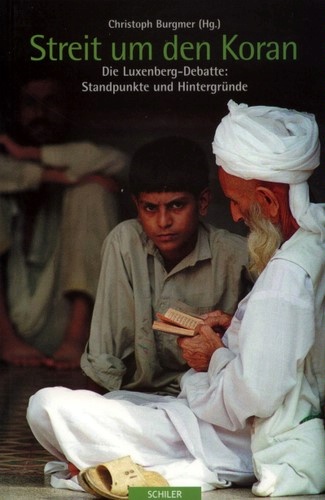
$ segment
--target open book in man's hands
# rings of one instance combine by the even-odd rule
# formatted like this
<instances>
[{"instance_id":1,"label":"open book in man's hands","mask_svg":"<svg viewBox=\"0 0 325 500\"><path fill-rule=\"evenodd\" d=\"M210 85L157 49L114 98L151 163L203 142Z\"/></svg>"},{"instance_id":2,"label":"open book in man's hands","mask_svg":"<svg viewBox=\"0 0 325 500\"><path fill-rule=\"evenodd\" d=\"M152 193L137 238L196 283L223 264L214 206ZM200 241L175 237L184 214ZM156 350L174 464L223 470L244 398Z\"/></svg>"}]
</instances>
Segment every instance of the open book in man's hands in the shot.
<instances>
[{"instance_id":1,"label":"open book in man's hands","mask_svg":"<svg viewBox=\"0 0 325 500\"><path fill-rule=\"evenodd\" d=\"M170 307L164 315L159 313L156 315L158 320L153 322L152 329L176 335L190 336L194 336L195 328L198 324L202 324L204 322L203 319L198 316L182 312Z\"/></svg>"}]
</instances>

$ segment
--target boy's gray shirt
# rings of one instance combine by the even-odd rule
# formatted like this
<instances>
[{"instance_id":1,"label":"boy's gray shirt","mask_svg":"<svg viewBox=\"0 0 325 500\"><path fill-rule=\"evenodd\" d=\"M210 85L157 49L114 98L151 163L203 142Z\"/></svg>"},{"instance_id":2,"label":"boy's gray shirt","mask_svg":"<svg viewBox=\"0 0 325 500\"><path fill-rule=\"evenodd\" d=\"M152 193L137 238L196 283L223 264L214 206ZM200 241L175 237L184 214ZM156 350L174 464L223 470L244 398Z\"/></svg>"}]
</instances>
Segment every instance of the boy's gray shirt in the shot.
<instances>
[{"instance_id":1,"label":"boy's gray shirt","mask_svg":"<svg viewBox=\"0 0 325 500\"><path fill-rule=\"evenodd\" d=\"M196 245L193 251L168 273L165 269L162 258L158 250L144 232L140 223L135 219L122 222L108 236L104 244L102 265L89 342L81 360L81 366L85 373L97 383L109 391L121 388L131 390L176 394L179 390L179 378L188 367L182 358L176 336L151 330L156 312L165 312L169 306L200 314L219 309L233 314L239 300L246 293L244 276L247 263L246 239L222 229L200 223Z\"/></svg>"}]
</instances>

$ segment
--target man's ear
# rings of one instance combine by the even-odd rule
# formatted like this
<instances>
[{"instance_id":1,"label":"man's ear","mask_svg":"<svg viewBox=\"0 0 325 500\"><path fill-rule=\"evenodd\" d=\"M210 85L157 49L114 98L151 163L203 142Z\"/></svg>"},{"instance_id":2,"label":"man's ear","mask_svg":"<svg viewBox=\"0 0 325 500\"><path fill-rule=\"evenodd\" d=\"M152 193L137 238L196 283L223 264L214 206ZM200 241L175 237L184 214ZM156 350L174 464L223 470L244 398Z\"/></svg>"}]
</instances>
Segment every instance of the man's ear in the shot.
<instances>
[{"instance_id":1,"label":"man's ear","mask_svg":"<svg viewBox=\"0 0 325 500\"><path fill-rule=\"evenodd\" d=\"M255 191L256 197L257 202L260 204L263 214L268 218L274 223L276 223L279 221L280 211L280 206L278 198L274 192L270 189L262 186L258 186Z\"/></svg>"},{"instance_id":2,"label":"man's ear","mask_svg":"<svg viewBox=\"0 0 325 500\"><path fill-rule=\"evenodd\" d=\"M199 215L204 216L207 214L209 205L211 200L211 192L210 188L206 188L200 193L198 201Z\"/></svg>"}]
</instances>

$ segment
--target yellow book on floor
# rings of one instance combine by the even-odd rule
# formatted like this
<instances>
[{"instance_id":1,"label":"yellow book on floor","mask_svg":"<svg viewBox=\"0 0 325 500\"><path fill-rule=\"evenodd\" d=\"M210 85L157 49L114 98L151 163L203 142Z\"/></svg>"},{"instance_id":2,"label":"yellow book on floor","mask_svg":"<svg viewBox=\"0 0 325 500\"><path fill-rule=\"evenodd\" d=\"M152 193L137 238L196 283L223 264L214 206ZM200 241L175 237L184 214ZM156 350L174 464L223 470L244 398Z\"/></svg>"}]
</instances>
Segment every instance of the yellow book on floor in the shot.
<instances>
[{"instance_id":1,"label":"yellow book on floor","mask_svg":"<svg viewBox=\"0 0 325 500\"><path fill-rule=\"evenodd\" d=\"M152 328L163 332L177 335L192 336L194 335L196 326L203 323L203 319L195 315L182 312L172 308L169 308L165 314L157 313L157 320L153 322Z\"/></svg>"}]
</instances>

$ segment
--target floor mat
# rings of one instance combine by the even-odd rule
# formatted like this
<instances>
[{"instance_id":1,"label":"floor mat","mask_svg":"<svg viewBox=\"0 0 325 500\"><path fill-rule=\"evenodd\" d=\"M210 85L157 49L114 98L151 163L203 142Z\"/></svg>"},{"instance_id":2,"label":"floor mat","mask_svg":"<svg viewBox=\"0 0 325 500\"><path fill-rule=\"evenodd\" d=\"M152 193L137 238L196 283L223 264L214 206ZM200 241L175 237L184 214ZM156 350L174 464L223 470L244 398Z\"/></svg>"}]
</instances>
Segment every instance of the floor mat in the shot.
<instances>
[{"instance_id":1,"label":"floor mat","mask_svg":"<svg viewBox=\"0 0 325 500\"><path fill-rule=\"evenodd\" d=\"M29 397L35 393L39 388L59 385L74 389L81 388L87 388L88 382L81 370L69 371L56 371L45 368L24 368L1 365L0 372L0 474L21 475L33 475L37 477L43 477L43 470L45 463L54 458L38 444L30 430L26 420L26 413Z\"/></svg>"}]
</instances>

